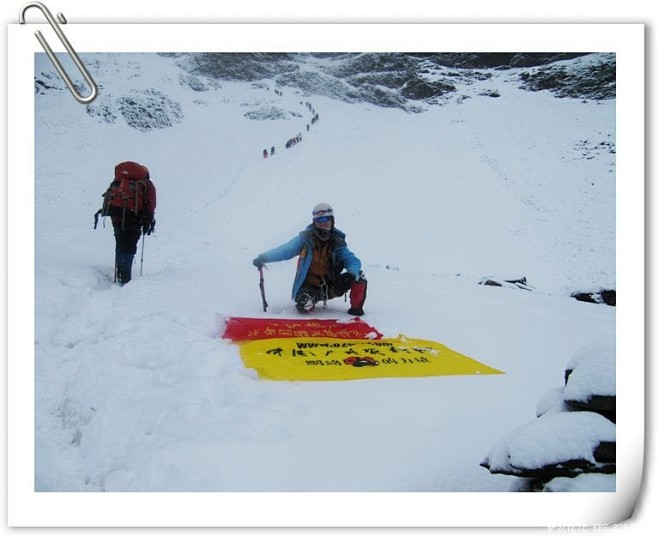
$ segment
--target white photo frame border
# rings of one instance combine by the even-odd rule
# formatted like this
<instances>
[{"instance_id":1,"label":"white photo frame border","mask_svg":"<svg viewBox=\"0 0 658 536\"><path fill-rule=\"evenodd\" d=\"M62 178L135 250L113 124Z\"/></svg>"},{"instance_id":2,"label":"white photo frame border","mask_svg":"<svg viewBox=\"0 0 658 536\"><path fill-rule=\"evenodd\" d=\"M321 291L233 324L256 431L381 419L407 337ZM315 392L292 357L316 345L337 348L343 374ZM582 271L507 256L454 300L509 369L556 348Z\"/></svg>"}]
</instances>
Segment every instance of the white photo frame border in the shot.
<instances>
[{"instance_id":1,"label":"white photo frame border","mask_svg":"<svg viewBox=\"0 0 658 536\"><path fill-rule=\"evenodd\" d=\"M617 307L617 409L623 417L617 420L617 491L609 493L360 493L36 493L34 484L34 54L43 51L33 32L39 28L56 52L66 52L47 23L8 26L8 513L10 527L90 526L233 527L400 527L577 526L621 523L631 515L639 496L644 462L644 321L644 162L644 26L640 24L98 24L69 24L63 29L77 52L387 52L615 52L617 63L617 285L621 291Z\"/></svg>"}]
</instances>

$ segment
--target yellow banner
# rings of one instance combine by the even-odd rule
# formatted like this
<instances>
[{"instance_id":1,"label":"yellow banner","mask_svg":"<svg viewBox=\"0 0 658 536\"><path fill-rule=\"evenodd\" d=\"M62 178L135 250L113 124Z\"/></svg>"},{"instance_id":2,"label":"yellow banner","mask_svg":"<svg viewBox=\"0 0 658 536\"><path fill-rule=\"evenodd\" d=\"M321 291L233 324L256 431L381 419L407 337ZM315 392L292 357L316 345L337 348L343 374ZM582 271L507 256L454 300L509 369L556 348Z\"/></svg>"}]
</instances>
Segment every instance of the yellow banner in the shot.
<instances>
[{"instance_id":1,"label":"yellow banner","mask_svg":"<svg viewBox=\"0 0 658 536\"><path fill-rule=\"evenodd\" d=\"M409 339L401 335L395 339L363 340L352 340L329 338L278 338L246 342L239 347L244 366L257 370L260 378L276 380L345 380L381 377L409 377L451 375L501 374L504 372L485 365L436 342L417 339Z\"/></svg>"}]
</instances>

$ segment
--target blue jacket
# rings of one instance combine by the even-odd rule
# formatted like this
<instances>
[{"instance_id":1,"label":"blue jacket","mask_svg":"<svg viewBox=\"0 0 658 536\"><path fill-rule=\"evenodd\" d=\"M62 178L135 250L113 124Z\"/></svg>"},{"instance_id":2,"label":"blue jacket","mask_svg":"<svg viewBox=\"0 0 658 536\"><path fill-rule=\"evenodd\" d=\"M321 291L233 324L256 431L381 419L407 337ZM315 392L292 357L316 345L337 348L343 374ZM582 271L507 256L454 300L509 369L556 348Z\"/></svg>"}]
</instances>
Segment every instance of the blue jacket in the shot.
<instances>
[{"instance_id":1,"label":"blue jacket","mask_svg":"<svg viewBox=\"0 0 658 536\"><path fill-rule=\"evenodd\" d=\"M306 278L311 264L313 252L313 224L309 224L306 229L286 243L265 252L261 254L265 262L276 262L290 259L299 255L296 276L293 284L292 299L294 299ZM359 277L362 262L348 249L345 239L345 234L334 227L331 232L332 249L330 259L330 274L337 274L344 269L354 275L356 281Z\"/></svg>"}]
</instances>

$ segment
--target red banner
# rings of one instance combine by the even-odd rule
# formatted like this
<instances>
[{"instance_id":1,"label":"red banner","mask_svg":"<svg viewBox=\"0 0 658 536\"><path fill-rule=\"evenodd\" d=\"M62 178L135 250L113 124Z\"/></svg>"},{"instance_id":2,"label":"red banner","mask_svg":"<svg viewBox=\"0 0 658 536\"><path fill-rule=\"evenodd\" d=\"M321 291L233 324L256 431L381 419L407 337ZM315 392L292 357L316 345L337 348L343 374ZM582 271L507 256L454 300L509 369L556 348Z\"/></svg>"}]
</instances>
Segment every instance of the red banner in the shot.
<instances>
[{"instance_id":1,"label":"red banner","mask_svg":"<svg viewBox=\"0 0 658 536\"><path fill-rule=\"evenodd\" d=\"M382 334L372 327L358 318L347 321L340 321L333 319L280 319L262 318L230 317L226 320L226 328L222 337L235 342L276 338L313 338L317 337L347 339L382 339Z\"/></svg>"}]
</instances>

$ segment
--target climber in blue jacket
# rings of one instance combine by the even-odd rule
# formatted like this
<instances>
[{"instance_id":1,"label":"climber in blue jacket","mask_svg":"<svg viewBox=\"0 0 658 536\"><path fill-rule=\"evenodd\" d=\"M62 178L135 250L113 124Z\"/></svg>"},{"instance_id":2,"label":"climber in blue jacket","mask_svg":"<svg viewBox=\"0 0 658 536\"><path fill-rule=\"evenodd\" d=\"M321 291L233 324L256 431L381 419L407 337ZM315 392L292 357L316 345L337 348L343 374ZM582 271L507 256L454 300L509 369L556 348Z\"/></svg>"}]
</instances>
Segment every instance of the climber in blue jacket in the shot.
<instances>
[{"instance_id":1,"label":"climber in blue jacket","mask_svg":"<svg viewBox=\"0 0 658 536\"><path fill-rule=\"evenodd\" d=\"M364 315L363 307L366 296L367 282L361 268L361 262L347 247L344 233L335 227L335 221L332 207L324 202L314 206L312 214L313 220L303 231L286 243L260 254L253 262L254 266L261 269L266 263L287 260L299 255L296 276L293 284L292 297L299 312L308 312L314 309L317 302L322 301L326 308L327 300L341 296L350 291L350 308L347 313L357 316Z\"/></svg>"}]
</instances>

